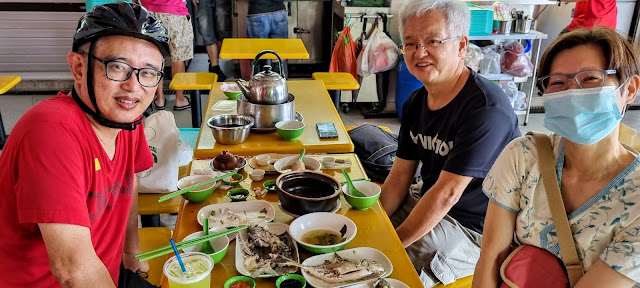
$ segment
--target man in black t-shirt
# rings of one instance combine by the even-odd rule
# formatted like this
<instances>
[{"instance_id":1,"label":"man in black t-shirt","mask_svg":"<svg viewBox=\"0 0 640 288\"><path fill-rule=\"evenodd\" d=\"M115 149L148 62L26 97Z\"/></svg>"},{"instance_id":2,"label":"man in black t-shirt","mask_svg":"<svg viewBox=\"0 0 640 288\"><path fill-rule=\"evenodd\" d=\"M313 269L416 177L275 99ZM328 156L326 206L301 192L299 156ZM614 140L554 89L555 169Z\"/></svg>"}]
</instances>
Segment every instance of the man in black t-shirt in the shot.
<instances>
[{"instance_id":1,"label":"man in black t-shirt","mask_svg":"<svg viewBox=\"0 0 640 288\"><path fill-rule=\"evenodd\" d=\"M400 31L403 41L403 52L409 71L425 85L412 93L404 105L397 155L392 169L382 188L381 203L390 217L403 244L425 287L431 287L440 282L446 285L473 273L479 254L483 226L488 200L481 190L481 183L499 154L510 141L520 135L516 117L504 92L496 85L478 75L464 65L463 56L467 48L470 22L470 12L465 4L456 0L407 0L400 10ZM410 187L413 176L421 162L422 186Z\"/></svg>"}]
</instances>

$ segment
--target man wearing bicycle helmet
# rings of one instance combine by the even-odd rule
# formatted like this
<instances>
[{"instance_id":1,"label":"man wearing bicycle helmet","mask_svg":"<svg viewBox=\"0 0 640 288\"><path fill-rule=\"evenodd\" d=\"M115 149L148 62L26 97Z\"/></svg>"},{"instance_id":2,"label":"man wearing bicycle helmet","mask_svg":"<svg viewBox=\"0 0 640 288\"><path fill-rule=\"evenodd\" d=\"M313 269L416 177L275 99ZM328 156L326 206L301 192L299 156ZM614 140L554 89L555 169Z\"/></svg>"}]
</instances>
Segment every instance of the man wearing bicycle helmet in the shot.
<instances>
[{"instance_id":1,"label":"man wearing bicycle helmet","mask_svg":"<svg viewBox=\"0 0 640 288\"><path fill-rule=\"evenodd\" d=\"M149 264L136 261L135 254L139 253L137 229L137 198L135 173L148 169L153 162L141 122L142 114L151 102L158 83L163 76L164 58L168 56L167 36L159 21L139 5L120 2L97 6L81 18L74 36L73 49L67 57L74 81L72 91L61 91L56 97L40 102L28 111L16 124L0 157L0 222L0 287L113 287L117 285L121 262L127 268L136 272L146 272Z\"/></svg>"}]
</instances>

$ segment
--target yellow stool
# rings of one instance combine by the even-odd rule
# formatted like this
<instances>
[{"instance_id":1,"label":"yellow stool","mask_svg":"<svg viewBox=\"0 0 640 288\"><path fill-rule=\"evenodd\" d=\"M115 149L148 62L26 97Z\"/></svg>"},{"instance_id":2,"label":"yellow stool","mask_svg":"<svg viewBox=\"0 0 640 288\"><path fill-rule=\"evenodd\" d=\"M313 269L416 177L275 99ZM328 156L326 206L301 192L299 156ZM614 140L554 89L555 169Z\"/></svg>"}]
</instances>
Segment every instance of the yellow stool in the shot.
<instances>
[{"instance_id":1,"label":"yellow stool","mask_svg":"<svg viewBox=\"0 0 640 288\"><path fill-rule=\"evenodd\" d=\"M138 196L138 215L148 215L168 213L177 213L180 207L182 197L175 197L160 203L157 202L159 197L166 195L167 194L162 194L140 193Z\"/></svg>"},{"instance_id":2,"label":"yellow stool","mask_svg":"<svg viewBox=\"0 0 640 288\"><path fill-rule=\"evenodd\" d=\"M316 72L311 75L314 80L321 80L328 91L337 110L340 106L340 90L356 90L360 88L359 82L355 79L351 73L341 72Z\"/></svg>"},{"instance_id":3,"label":"yellow stool","mask_svg":"<svg viewBox=\"0 0 640 288\"><path fill-rule=\"evenodd\" d=\"M139 234L139 246L143 252L151 251L162 247L168 245L169 240L172 236L173 231L169 228L165 227L156 227L152 228L139 228L138 232ZM148 278L147 280L152 284L159 287L162 283L163 275L163 265L171 254L166 255L155 258L148 261L149 265Z\"/></svg>"},{"instance_id":4,"label":"yellow stool","mask_svg":"<svg viewBox=\"0 0 640 288\"><path fill-rule=\"evenodd\" d=\"M202 117L200 94L200 90L210 90L212 86L217 80L218 74L206 72L187 72L183 73L178 73L174 75L170 84L169 88L173 90L192 90L191 96L192 96L191 102L192 124L193 128L200 128Z\"/></svg>"}]
</instances>

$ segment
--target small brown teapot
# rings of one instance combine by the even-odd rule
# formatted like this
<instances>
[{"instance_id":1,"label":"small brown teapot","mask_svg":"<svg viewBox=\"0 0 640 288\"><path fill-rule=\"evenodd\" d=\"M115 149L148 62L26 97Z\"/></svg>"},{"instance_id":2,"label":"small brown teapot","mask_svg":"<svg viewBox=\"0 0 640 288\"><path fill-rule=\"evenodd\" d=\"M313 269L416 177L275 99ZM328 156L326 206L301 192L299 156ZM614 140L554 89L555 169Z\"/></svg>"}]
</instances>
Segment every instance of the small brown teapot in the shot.
<instances>
[{"instance_id":1,"label":"small brown teapot","mask_svg":"<svg viewBox=\"0 0 640 288\"><path fill-rule=\"evenodd\" d=\"M239 161L237 157L237 156L234 155L225 150L214 158L213 163L214 168L220 170L231 170L236 169Z\"/></svg>"}]
</instances>

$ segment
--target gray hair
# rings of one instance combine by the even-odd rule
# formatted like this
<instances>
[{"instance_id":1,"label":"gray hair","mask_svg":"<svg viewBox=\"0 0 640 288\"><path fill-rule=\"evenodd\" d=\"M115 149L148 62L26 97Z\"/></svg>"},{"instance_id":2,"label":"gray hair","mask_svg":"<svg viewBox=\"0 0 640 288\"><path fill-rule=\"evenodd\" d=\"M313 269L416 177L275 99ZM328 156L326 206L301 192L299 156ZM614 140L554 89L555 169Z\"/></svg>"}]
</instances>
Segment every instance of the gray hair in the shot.
<instances>
[{"instance_id":1,"label":"gray hair","mask_svg":"<svg viewBox=\"0 0 640 288\"><path fill-rule=\"evenodd\" d=\"M457 0L407 0L402 6L400 10L400 20L399 31L402 39L404 40L404 25L407 19L414 16L420 16L429 12L440 11L444 12L446 25L448 28L449 36L468 36L470 27L470 10L464 2Z\"/></svg>"}]
</instances>

